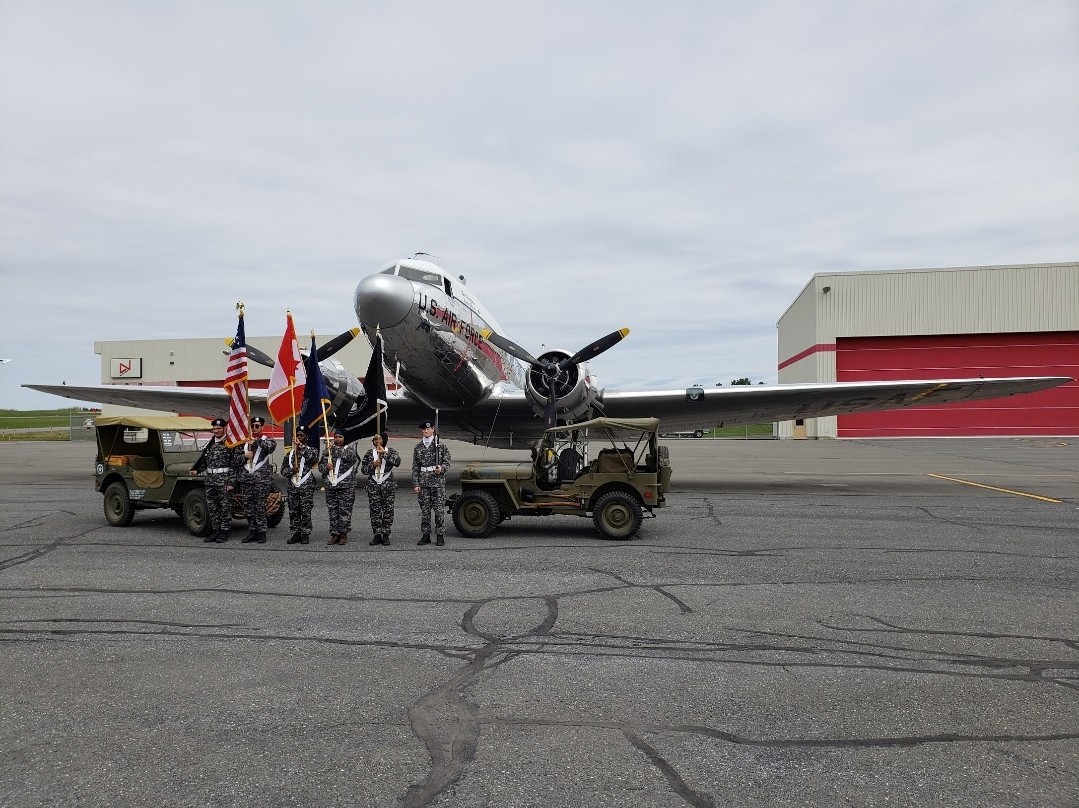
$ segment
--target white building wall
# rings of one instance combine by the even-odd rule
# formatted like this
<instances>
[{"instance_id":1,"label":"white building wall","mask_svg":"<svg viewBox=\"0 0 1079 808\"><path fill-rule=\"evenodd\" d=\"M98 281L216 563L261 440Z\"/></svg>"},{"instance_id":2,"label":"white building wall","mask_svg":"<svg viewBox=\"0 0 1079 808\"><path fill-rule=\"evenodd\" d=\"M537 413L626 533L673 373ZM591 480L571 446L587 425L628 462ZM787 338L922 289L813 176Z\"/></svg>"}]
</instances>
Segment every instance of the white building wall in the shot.
<instances>
[{"instance_id":1,"label":"white building wall","mask_svg":"<svg viewBox=\"0 0 1079 808\"><path fill-rule=\"evenodd\" d=\"M154 385L174 385L183 382L202 382L219 386L225 375L228 348L224 338L192 338L184 339L106 341L95 342L94 351L101 356L101 382L105 384ZM366 373L372 350L364 335L359 335L333 356L358 377ZM142 368L141 378L115 378L112 373L112 359L140 359ZM281 342L281 336L269 337L248 337L247 342L275 359ZM269 380L272 369L248 359L249 380ZM316 335L316 345L323 345L338 335L334 334ZM299 338L301 350L310 344L310 336ZM108 413L119 413L123 408L108 407Z\"/></svg>"}]
</instances>

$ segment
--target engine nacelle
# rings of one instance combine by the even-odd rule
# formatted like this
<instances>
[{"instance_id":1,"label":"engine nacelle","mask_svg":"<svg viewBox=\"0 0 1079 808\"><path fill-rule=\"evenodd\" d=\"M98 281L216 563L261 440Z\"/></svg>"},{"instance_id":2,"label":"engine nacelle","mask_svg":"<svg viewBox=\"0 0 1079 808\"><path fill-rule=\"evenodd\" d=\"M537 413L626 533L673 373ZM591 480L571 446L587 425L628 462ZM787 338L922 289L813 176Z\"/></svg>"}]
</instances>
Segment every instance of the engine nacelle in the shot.
<instances>
[{"instance_id":1,"label":"engine nacelle","mask_svg":"<svg viewBox=\"0 0 1079 808\"><path fill-rule=\"evenodd\" d=\"M355 375L336 359L325 359L320 362L320 367L326 387L331 399L331 405L334 413L347 413L355 404L363 402L366 396L366 392L363 385Z\"/></svg>"},{"instance_id":2,"label":"engine nacelle","mask_svg":"<svg viewBox=\"0 0 1079 808\"><path fill-rule=\"evenodd\" d=\"M536 366L529 368L525 381L526 394L534 411L538 416L543 417L546 410L546 404L551 385L555 386L557 417L561 420L568 422L579 420L586 416L599 396L595 378L591 373L586 362L562 370L555 379L541 368ZM553 349L542 354L539 358L541 362L558 363L574 354L561 349Z\"/></svg>"}]
</instances>

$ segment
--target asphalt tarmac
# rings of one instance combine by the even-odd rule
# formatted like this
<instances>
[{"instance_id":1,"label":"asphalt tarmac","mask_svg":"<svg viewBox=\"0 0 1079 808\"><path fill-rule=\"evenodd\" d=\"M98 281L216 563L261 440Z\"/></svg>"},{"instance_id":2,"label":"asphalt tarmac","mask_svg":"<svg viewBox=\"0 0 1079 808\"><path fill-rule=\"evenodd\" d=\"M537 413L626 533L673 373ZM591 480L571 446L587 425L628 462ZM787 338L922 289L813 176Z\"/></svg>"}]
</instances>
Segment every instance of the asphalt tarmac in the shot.
<instances>
[{"instance_id":1,"label":"asphalt tarmac","mask_svg":"<svg viewBox=\"0 0 1079 808\"><path fill-rule=\"evenodd\" d=\"M0 443L0 806L492 806L668 808L687 806L1077 806L1079 794L1079 439L880 441L670 441L674 476L670 505L628 542L603 541L587 519L514 517L488 540L463 540L448 523L446 548L418 547L418 508L409 488L400 491L392 547L370 548L365 496L358 495L351 543L328 548L325 502L317 496L313 544L286 546L287 519L265 545L241 544L242 522L227 545L203 544L169 511L139 512L130 528L109 528L92 481L92 443ZM451 442L456 468L482 450ZM486 459L522 455L492 450Z\"/></svg>"}]
</instances>

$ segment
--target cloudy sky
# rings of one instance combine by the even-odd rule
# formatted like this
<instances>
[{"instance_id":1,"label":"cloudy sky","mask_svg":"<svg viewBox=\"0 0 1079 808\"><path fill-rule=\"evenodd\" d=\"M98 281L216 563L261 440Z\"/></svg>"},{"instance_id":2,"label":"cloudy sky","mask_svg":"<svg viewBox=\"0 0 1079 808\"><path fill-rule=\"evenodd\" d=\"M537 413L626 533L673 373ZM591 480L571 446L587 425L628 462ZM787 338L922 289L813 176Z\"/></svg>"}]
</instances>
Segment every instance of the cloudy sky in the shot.
<instances>
[{"instance_id":1,"label":"cloudy sky","mask_svg":"<svg viewBox=\"0 0 1079 808\"><path fill-rule=\"evenodd\" d=\"M628 325L632 336L593 364L609 388L673 388L740 377L776 381L776 321L815 272L1079 260L1079 4L1072 0L658 1L220 2L0 1L0 358L0 407L65 407L63 400L18 388L21 383L99 383L95 340L225 336L234 329L234 303L245 300L249 334L278 335L289 307L302 331L337 332L356 325L350 297L359 279L390 260L423 251L469 283L514 339L536 352L543 343L575 350L601 334Z\"/></svg>"}]
</instances>

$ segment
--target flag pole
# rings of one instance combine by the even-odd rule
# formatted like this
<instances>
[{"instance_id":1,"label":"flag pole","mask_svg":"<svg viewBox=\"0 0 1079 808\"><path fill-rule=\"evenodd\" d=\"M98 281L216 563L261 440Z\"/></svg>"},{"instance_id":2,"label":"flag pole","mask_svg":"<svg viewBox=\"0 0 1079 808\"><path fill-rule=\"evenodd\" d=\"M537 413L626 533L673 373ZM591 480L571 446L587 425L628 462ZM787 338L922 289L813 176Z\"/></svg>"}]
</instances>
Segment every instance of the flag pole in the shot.
<instances>
[{"instance_id":1,"label":"flag pole","mask_svg":"<svg viewBox=\"0 0 1079 808\"><path fill-rule=\"evenodd\" d=\"M376 415L376 432L380 437L382 436L381 421L381 412L377 400L375 405ZM378 345L381 338L380 333L380 325L376 324L376 346ZM377 369L379 373L384 373L383 368L381 366ZM385 445L385 441L383 439L383 445Z\"/></svg>"},{"instance_id":2,"label":"flag pole","mask_svg":"<svg viewBox=\"0 0 1079 808\"><path fill-rule=\"evenodd\" d=\"M329 475L333 484L336 485L336 475L333 470L332 441L329 434L329 428L325 401L320 399L320 404L321 414L326 441L326 447ZM311 329L310 333L312 340L313 345L316 335L314 329Z\"/></svg>"},{"instance_id":3,"label":"flag pole","mask_svg":"<svg viewBox=\"0 0 1079 808\"><path fill-rule=\"evenodd\" d=\"M250 446L252 439L250 424L250 414L249 385L246 372L246 358L245 360L245 377L242 382L242 393L244 416L244 425L247 445ZM245 312L245 305L242 301L238 301L235 307L240 321L244 320ZM246 334L244 340L246 347ZM250 468L251 464L249 461L248 465Z\"/></svg>"}]
</instances>

